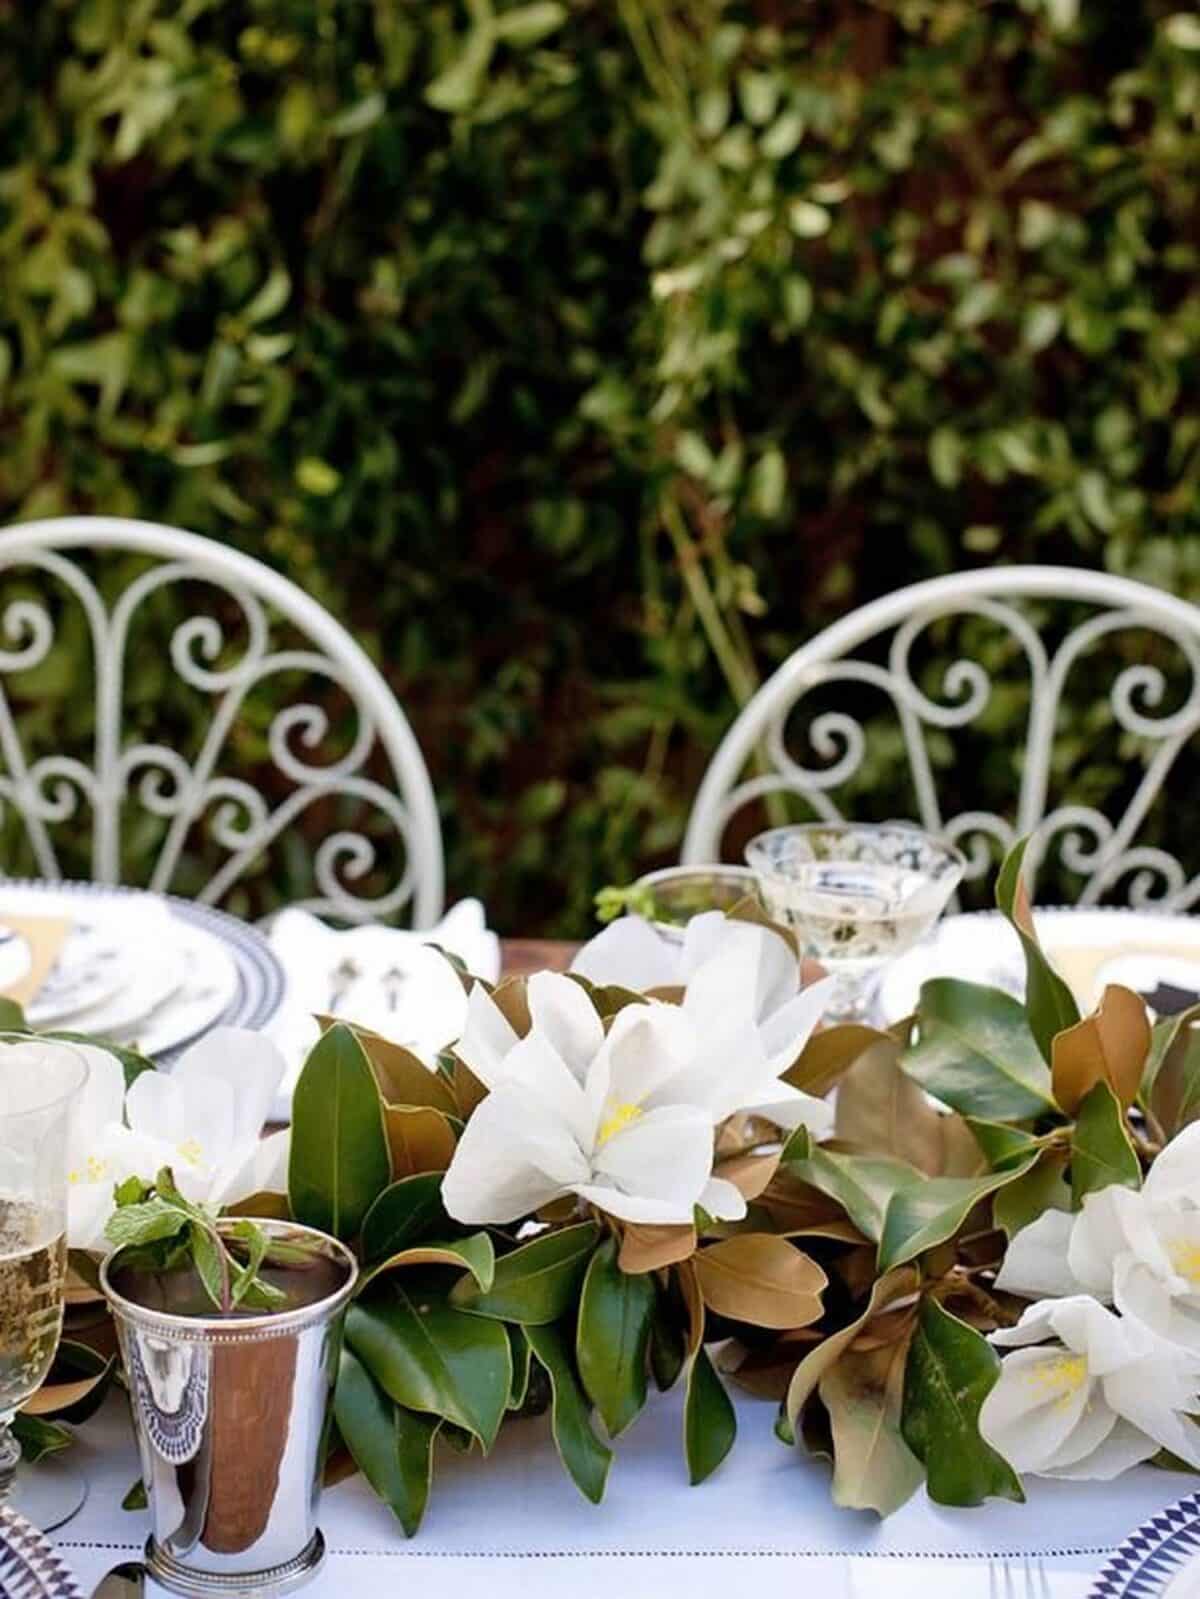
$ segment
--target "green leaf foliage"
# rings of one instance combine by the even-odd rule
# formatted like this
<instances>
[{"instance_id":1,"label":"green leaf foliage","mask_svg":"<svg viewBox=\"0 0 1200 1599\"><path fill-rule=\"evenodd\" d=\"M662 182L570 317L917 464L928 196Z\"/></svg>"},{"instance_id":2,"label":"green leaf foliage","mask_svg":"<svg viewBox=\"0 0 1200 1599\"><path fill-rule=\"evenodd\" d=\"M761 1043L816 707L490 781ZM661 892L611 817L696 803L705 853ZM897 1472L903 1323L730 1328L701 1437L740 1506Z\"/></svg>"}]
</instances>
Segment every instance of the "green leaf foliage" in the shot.
<instances>
[{"instance_id":1,"label":"green leaf foliage","mask_svg":"<svg viewBox=\"0 0 1200 1599\"><path fill-rule=\"evenodd\" d=\"M364 1217L361 1242L364 1262L372 1265L406 1248L435 1237L445 1238L453 1233L456 1225L445 1212L441 1197L441 1174L431 1172L408 1177L390 1185L376 1199Z\"/></svg>"},{"instance_id":2,"label":"green leaf foliage","mask_svg":"<svg viewBox=\"0 0 1200 1599\"><path fill-rule=\"evenodd\" d=\"M617 1437L640 1413L647 1396L647 1363L656 1296L654 1283L649 1273L628 1274L617 1266L618 1242L608 1237L594 1250L584 1278L576 1330L576 1363L584 1387L611 1437Z\"/></svg>"},{"instance_id":3,"label":"green leaf foliage","mask_svg":"<svg viewBox=\"0 0 1200 1599\"><path fill-rule=\"evenodd\" d=\"M920 1254L953 1237L976 1205L1005 1185L1017 1179L1032 1167L1037 1157L1033 1154L1026 1157L1023 1164L978 1178L928 1178L918 1185L898 1190L889 1201L879 1242L878 1263L881 1272L915 1259Z\"/></svg>"},{"instance_id":4,"label":"green leaf foliage","mask_svg":"<svg viewBox=\"0 0 1200 1599\"><path fill-rule=\"evenodd\" d=\"M356 1463L377 1495L392 1509L409 1538L417 1533L428 1501L432 1474L433 1445L441 1423L438 1418L412 1411L390 1399L350 1348L342 1348L334 1399L334 1412L338 1429Z\"/></svg>"},{"instance_id":5,"label":"green leaf foliage","mask_svg":"<svg viewBox=\"0 0 1200 1599\"><path fill-rule=\"evenodd\" d=\"M1110 1086L1105 1082L1097 1082L1088 1093L1080 1106L1073 1131L1071 1149L1071 1189L1073 1204L1077 1208L1087 1193L1113 1185L1140 1188L1141 1170L1120 1105Z\"/></svg>"},{"instance_id":6,"label":"green leaf foliage","mask_svg":"<svg viewBox=\"0 0 1200 1599\"><path fill-rule=\"evenodd\" d=\"M737 1431L735 1409L705 1349L702 1345L696 1352L688 1374L684 1413L684 1448L690 1482L694 1485L704 1482L720 1465L733 1446Z\"/></svg>"},{"instance_id":7,"label":"green leaf foliage","mask_svg":"<svg viewBox=\"0 0 1200 1599\"><path fill-rule=\"evenodd\" d=\"M917 1326L909 1351L905 1375L901 1425L904 1441L925 1467L928 1494L935 1503L959 1506L978 1505L991 1495L1021 1501L1025 1498L1018 1478L1005 1461L978 1434L979 1410L999 1375L1000 1359L982 1335L951 1314L928 1296L921 1303Z\"/></svg>"},{"instance_id":8,"label":"green leaf foliage","mask_svg":"<svg viewBox=\"0 0 1200 1599\"><path fill-rule=\"evenodd\" d=\"M931 1094L967 1117L1002 1122L1033 1117L1054 1109L1049 1073L1020 1002L999 990L951 978L927 980L922 986L917 1015L916 1039L902 1054L902 1068Z\"/></svg>"},{"instance_id":9,"label":"green leaf foliage","mask_svg":"<svg viewBox=\"0 0 1200 1599\"><path fill-rule=\"evenodd\" d=\"M548 1233L530 1241L496 1260L491 1287L486 1291L466 1277L452 1289L452 1304L476 1316L515 1321L527 1326L548 1324L561 1318L575 1303L600 1229L590 1222Z\"/></svg>"},{"instance_id":10,"label":"green leaf foliage","mask_svg":"<svg viewBox=\"0 0 1200 1599\"><path fill-rule=\"evenodd\" d=\"M1016 932L1021 943L1026 969L1026 1000L1030 1025L1044 1062L1050 1063L1054 1036L1080 1021L1078 1006L1069 987L1053 968L1040 947L1023 881L1023 866L1029 842L1028 837L1014 845L1005 858L996 881L996 903Z\"/></svg>"},{"instance_id":11,"label":"green leaf foliage","mask_svg":"<svg viewBox=\"0 0 1200 1599\"><path fill-rule=\"evenodd\" d=\"M346 1240L357 1236L366 1214L390 1181L390 1165L380 1100L371 1069L360 1042L349 1027L335 1023L313 1047L302 1070L293 1098L288 1196L295 1219Z\"/></svg>"},{"instance_id":12,"label":"green leaf foliage","mask_svg":"<svg viewBox=\"0 0 1200 1599\"><path fill-rule=\"evenodd\" d=\"M571 1358L569 1345L562 1330L552 1324L527 1325L525 1332L534 1355L547 1374L551 1385L551 1425L556 1447L564 1466L583 1495L597 1505L602 1499L613 1452L595 1436L589 1417L588 1405Z\"/></svg>"},{"instance_id":13,"label":"green leaf foliage","mask_svg":"<svg viewBox=\"0 0 1200 1599\"><path fill-rule=\"evenodd\" d=\"M789 1140L782 1157L781 1169L796 1180L808 1183L837 1201L845 1210L850 1219L867 1238L878 1243L882 1235L886 1213L894 1194L927 1182L925 1175L905 1162L890 1157L849 1155L824 1149L813 1144L806 1129L799 1129Z\"/></svg>"},{"instance_id":14,"label":"green leaf foliage","mask_svg":"<svg viewBox=\"0 0 1200 1599\"><path fill-rule=\"evenodd\" d=\"M497 1322L458 1311L434 1290L424 1290L401 1272L380 1281L350 1307L345 1324L346 1344L387 1395L405 1408L438 1416L470 1432L488 1450L492 1445L504 1415L512 1385L512 1356L505 1328Z\"/></svg>"}]
</instances>

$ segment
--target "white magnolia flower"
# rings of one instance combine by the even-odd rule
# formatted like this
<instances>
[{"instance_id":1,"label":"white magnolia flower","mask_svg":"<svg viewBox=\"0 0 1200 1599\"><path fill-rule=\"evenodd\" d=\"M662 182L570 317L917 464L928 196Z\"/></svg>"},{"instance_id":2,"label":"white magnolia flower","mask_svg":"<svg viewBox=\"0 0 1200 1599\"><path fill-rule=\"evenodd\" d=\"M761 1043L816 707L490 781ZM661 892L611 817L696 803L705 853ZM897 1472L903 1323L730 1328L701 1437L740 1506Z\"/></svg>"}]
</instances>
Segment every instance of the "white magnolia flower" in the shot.
<instances>
[{"instance_id":1,"label":"white magnolia flower","mask_svg":"<svg viewBox=\"0 0 1200 1599\"><path fill-rule=\"evenodd\" d=\"M1049 1211L1012 1239L996 1284L1015 1293L1054 1295L1086 1292L1115 1307L1165 1341L1200 1358L1200 1123L1194 1123L1172 1140L1153 1163L1140 1192L1115 1185L1086 1196L1077 1217Z\"/></svg>"},{"instance_id":2,"label":"white magnolia flower","mask_svg":"<svg viewBox=\"0 0 1200 1599\"><path fill-rule=\"evenodd\" d=\"M261 1191L285 1191L290 1134L286 1130L264 1139L260 1136L285 1067L276 1047L260 1034L238 1029L218 1028L189 1049L171 1071L144 1073L125 1091L123 1068L111 1054L97 1046L79 1046L89 1062L89 1080L73 1114L68 1160L68 1242L72 1248L102 1250L104 1226L113 1209L113 1187L133 1175L149 1181L163 1165L172 1167L179 1190L192 1201L225 1205Z\"/></svg>"},{"instance_id":3,"label":"white magnolia flower","mask_svg":"<svg viewBox=\"0 0 1200 1599\"><path fill-rule=\"evenodd\" d=\"M690 1069L694 1102L708 1104L717 1123L739 1110L759 1112L789 1130L804 1125L819 1139L833 1131L833 1107L781 1081L781 1075L796 1061L827 1005L834 982L828 977L801 989L799 965L788 942L770 927L728 918L717 910L691 918L682 945L669 945L644 919L627 916L613 923L578 952L571 970L597 984L615 984L633 988L684 987L681 1009L694 1026L701 1044Z\"/></svg>"},{"instance_id":4,"label":"white magnolia flower","mask_svg":"<svg viewBox=\"0 0 1200 1599\"><path fill-rule=\"evenodd\" d=\"M713 1086L695 1066L705 1060L704 1044L692 1020L677 1007L659 1003L631 1004L614 1017L607 1032L583 988L569 977L542 972L530 979L527 990L532 1027L521 1040L479 985L471 993L467 1029L457 1047L464 1061L490 1091L470 1119L443 1181L443 1199L450 1214L466 1224L510 1222L570 1192L625 1221L652 1223L690 1223L697 1203L713 1214L732 1219L745 1214L745 1202L733 1184L711 1177L714 1151ZM731 1057L726 1070L735 1075L739 1064Z\"/></svg>"},{"instance_id":5,"label":"white magnolia flower","mask_svg":"<svg viewBox=\"0 0 1200 1599\"><path fill-rule=\"evenodd\" d=\"M979 1412L980 1433L1018 1472L1070 1478L1110 1479L1164 1448L1200 1468L1200 1427L1185 1414L1196 1406L1198 1367L1151 1338L1138 1324L1118 1317L1089 1296L1078 1295L1030 1305L1016 1326L992 1333L992 1343L1017 1347L1004 1359L998 1379Z\"/></svg>"}]
</instances>

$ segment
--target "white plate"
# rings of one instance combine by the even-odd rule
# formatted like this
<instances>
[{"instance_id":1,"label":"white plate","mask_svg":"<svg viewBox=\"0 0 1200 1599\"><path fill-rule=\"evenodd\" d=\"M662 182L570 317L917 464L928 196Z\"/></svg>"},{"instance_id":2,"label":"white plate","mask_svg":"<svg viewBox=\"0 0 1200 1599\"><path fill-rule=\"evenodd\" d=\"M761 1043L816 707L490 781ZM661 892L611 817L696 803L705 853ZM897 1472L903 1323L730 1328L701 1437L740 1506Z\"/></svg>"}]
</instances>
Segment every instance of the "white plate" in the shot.
<instances>
[{"instance_id":1,"label":"white plate","mask_svg":"<svg viewBox=\"0 0 1200 1599\"><path fill-rule=\"evenodd\" d=\"M91 922L78 922L69 930L54 966L35 997L25 1008L28 1021L37 1028L65 1025L71 1018L113 997L131 979L134 963L132 954L118 927L106 918Z\"/></svg>"},{"instance_id":2,"label":"white plate","mask_svg":"<svg viewBox=\"0 0 1200 1599\"><path fill-rule=\"evenodd\" d=\"M1088 1599L1200 1599L1200 1495L1188 1495L1142 1525L1123 1542L1104 1567Z\"/></svg>"},{"instance_id":3,"label":"white plate","mask_svg":"<svg viewBox=\"0 0 1200 1599\"><path fill-rule=\"evenodd\" d=\"M153 1058L180 1047L207 1031L219 1021L239 994L239 975L235 958L215 934L199 928L186 928L181 925L179 931L178 957L182 967L182 980L179 987L164 1004L144 1019L135 1030L137 1045L141 1052Z\"/></svg>"},{"instance_id":4,"label":"white plate","mask_svg":"<svg viewBox=\"0 0 1200 1599\"><path fill-rule=\"evenodd\" d=\"M1200 998L1200 920L1189 916L1113 909L1055 909L1035 911L1034 916L1041 944L1085 1011L1093 1010L1108 982L1124 983L1144 995L1153 1010L1161 1013L1181 1009ZM928 939L887 967L877 998L877 1012L889 1025L914 1011L922 983L930 978L950 976L1001 988L1019 997L1024 991L1024 965L1018 937L998 911L945 917Z\"/></svg>"}]
</instances>

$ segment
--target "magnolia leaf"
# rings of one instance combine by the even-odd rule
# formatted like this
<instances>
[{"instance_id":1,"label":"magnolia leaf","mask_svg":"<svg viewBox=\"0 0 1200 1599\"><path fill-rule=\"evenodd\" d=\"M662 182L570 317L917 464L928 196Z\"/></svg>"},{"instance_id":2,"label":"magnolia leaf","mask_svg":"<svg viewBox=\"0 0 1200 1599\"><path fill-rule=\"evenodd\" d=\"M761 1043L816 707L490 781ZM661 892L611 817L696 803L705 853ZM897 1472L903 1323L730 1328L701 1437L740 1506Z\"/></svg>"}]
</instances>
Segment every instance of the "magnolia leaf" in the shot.
<instances>
[{"instance_id":1,"label":"magnolia leaf","mask_svg":"<svg viewBox=\"0 0 1200 1599\"><path fill-rule=\"evenodd\" d=\"M796 1063L783 1074L783 1080L792 1086L818 1097L823 1097L863 1055L871 1046L893 1042L890 1034L861 1024L843 1024L820 1029L810 1036Z\"/></svg>"},{"instance_id":2,"label":"magnolia leaf","mask_svg":"<svg viewBox=\"0 0 1200 1599\"><path fill-rule=\"evenodd\" d=\"M1020 1163L1040 1147L1038 1138L1022 1129L1003 1123L967 1117L966 1123L989 1167L994 1171Z\"/></svg>"},{"instance_id":3,"label":"magnolia leaf","mask_svg":"<svg viewBox=\"0 0 1200 1599\"><path fill-rule=\"evenodd\" d=\"M1054 1109L1050 1077L1020 1003L999 990L953 978L931 979L922 985L917 1015L917 1037L901 1057L904 1070L932 1095L966 1116L998 1121L1022 1120Z\"/></svg>"},{"instance_id":4,"label":"magnolia leaf","mask_svg":"<svg viewBox=\"0 0 1200 1599\"><path fill-rule=\"evenodd\" d=\"M467 1269L481 1291L486 1292L492 1285L495 1265L492 1241L487 1232L479 1232L466 1238L450 1241L433 1241L407 1246L378 1262L364 1273L359 1284L360 1291L382 1273L405 1267L424 1265L442 1265Z\"/></svg>"},{"instance_id":5,"label":"magnolia leaf","mask_svg":"<svg viewBox=\"0 0 1200 1599\"><path fill-rule=\"evenodd\" d=\"M443 1173L450 1165L457 1143L457 1133L454 1123L441 1111L424 1107L406 1107L387 1104L383 1108L384 1125L393 1176L397 1178L424 1173Z\"/></svg>"},{"instance_id":6,"label":"magnolia leaf","mask_svg":"<svg viewBox=\"0 0 1200 1599\"><path fill-rule=\"evenodd\" d=\"M379 1093L363 1047L350 1028L338 1023L326 1032L309 1053L294 1093L289 1169L289 1201L296 1220L344 1239L355 1238L370 1207L392 1179Z\"/></svg>"},{"instance_id":7,"label":"magnolia leaf","mask_svg":"<svg viewBox=\"0 0 1200 1599\"><path fill-rule=\"evenodd\" d=\"M746 894L735 902L725 913L727 919L751 924L769 929L780 937L788 946L797 961L801 960L800 946L796 934L790 927L773 920L756 894ZM802 979L806 984L816 979L802 971Z\"/></svg>"},{"instance_id":8,"label":"magnolia leaf","mask_svg":"<svg viewBox=\"0 0 1200 1599\"><path fill-rule=\"evenodd\" d=\"M353 1302L346 1315L345 1342L388 1396L406 1408L439 1416L473 1434L487 1451L496 1437L511 1389L512 1369L510 1345L504 1327L494 1321L460 1311L435 1294L407 1290L401 1275L375 1283L368 1295Z\"/></svg>"},{"instance_id":9,"label":"magnolia leaf","mask_svg":"<svg viewBox=\"0 0 1200 1599\"><path fill-rule=\"evenodd\" d=\"M848 1242L863 1242L863 1236L846 1215L844 1208L839 1201L810 1184L793 1177L789 1172L780 1172L774 1179L755 1209L769 1218L776 1231L787 1236L811 1236L831 1238Z\"/></svg>"},{"instance_id":10,"label":"magnolia leaf","mask_svg":"<svg viewBox=\"0 0 1200 1599\"><path fill-rule=\"evenodd\" d=\"M70 1431L60 1424L20 1410L14 1415L10 1424L12 1435L20 1446L22 1458L28 1465L35 1465L42 1460L71 1446L74 1440Z\"/></svg>"},{"instance_id":11,"label":"magnolia leaf","mask_svg":"<svg viewBox=\"0 0 1200 1599\"><path fill-rule=\"evenodd\" d=\"M588 1222L538 1237L496 1260L491 1288L485 1293L468 1278L461 1279L451 1292L451 1303L474 1316L515 1321L526 1326L554 1323L575 1305L588 1263L600 1231L595 1223Z\"/></svg>"},{"instance_id":12,"label":"magnolia leaf","mask_svg":"<svg viewBox=\"0 0 1200 1599\"><path fill-rule=\"evenodd\" d=\"M801 1412L827 1372L871 1322L891 1305L915 1295L921 1281L916 1267L909 1266L881 1275L872 1286L867 1306L857 1318L839 1331L832 1333L801 1361L794 1374L788 1389L785 1405L786 1414L793 1432L797 1430Z\"/></svg>"},{"instance_id":13,"label":"magnolia leaf","mask_svg":"<svg viewBox=\"0 0 1200 1599\"><path fill-rule=\"evenodd\" d=\"M777 1172L780 1162L780 1154L740 1155L718 1162L713 1171L714 1178L723 1179L733 1184L748 1202L758 1199L766 1189Z\"/></svg>"},{"instance_id":14,"label":"magnolia leaf","mask_svg":"<svg viewBox=\"0 0 1200 1599\"><path fill-rule=\"evenodd\" d=\"M533 1025L528 1001L526 977L510 977L502 980L492 992L491 997L493 1003L508 1022L518 1037L525 1037Z\"/></svg>"},{"instance_id":15,"label":"magnolia leaf","mask_svg":"<svg viewBox=\"0 0 1200 1599\"><path fill-rule=\"evenodd\" d=\"M451 1081L459 1118L465 1122L487 1095L488 1089L471 1071L460 1058L451 1053Z\"/></svg>"},{"instance_id":16,"label":"magnolia leaf","mask_svg":"<svg viewBox=\"0 0 1200 1599\"><path fill-rule=\"evenodd\" d=\"M57 1347L51 1372L40 1388L23 1403L21 1409L24 1414L69 1422L74 1425L82 1424L98 1410L109 1390L117 1367L116 1353L106 1357L90 1347L64 1338Z\"/></svg>"},{"instance_id":17,"label":"magnolia leaf","mask_svg":"<svg viewBox=\"0 0 1200 1599\"><path fill-rule=\"evenodd\" d=\"M823 1292L827 1284L826 1274L815 1262L784 1239L771 1234L743 1234L701 1249L692 1261L702 1296L707 1307L733 1320L782 1330L809 1325L821 1316Z\"/></svg>"},{"instance_id":18,"label":"magnolia leaf","mask_svg":"<svg viewBox=\"0 0 1200 1599\"><path fill-rule=\"evenodd\" d=\"M1078 1007L1070 988L1054 970L1040 947L1023 878L1023 865L1029 842L1028 836L1013 846L1002 864L996 883L996 904L1020 937L1026 968L1026 1007L1030 1028L1045 1062L1050 1064L1054 1037L1059 1033L1076 1025L1080 1019Z\"/></svg>"},{"instance_id":19,"label":"magnolia leaf","mask_svg":"<svg viewBox=\"0 0 1200 1599\"><path fill-rule=\"evenodd\" d=\"M613 1452L597 1438L590 1423L587 1404L571 1361L568 1344L560 1328L550 1325L528 1325L525 1330L534 1355L548 1375L552 1391L551 1422L555 1445L564 1466L584 1496L597 1505L602 1500Z\"/></svg>"},{"instance_id":20,"label":"magnolia leaf","mask_svg":"<svg viewBox=\"0 0 1200 1599\"><path fill-rule=\"evenodd\" d=\"M923 1174L906 1163L891 1158L848 1155L815 1146L804 1129L799 1129L789 1140L782 1157L782 1167L786 1175L810 1185L837 1200L859 1231L870 1240L878 1242L882 1234L885 1213L894 1193L925 1181Z\"/></svg>"},{"instance_id":21,"label":"magnolia leaf","mask_svg":"<svg viewBox=\"0 0 1200 1599\"><path fill-rule=\"evenodd\" d=\"M655 1283L655 1301L651 1324L650 1366L657 1388L664 1393L674 1385L686 1365L691 1318L676 1272L665 1273L665 1281Z\"/></svg>"},{"instance_id":22,"label":"magnolia leaf","mask_svg":"<svg viewBox=\"0 0 1200 1599\"><path fill-rule=\"evenodd\" d=\"M1200 1016L1199 1005L1167 1018L1160 1019L1153 1027L1151 1045L1147 1061L1143 1093L1151 1111L1169 1139L1200 1116L1200 1031L1192 1025Z\"/></svg>"},{"instance_id":23,"label":"magnolia leaf","mask_svg":"<svg viewBox=\"0 0 1200 1599\"><path fill-rule=\"evenodd\" d=\"M910 1498L923 1481L923 1468L901 1434L902 1396L909 1340L905 1337L871 1350L848 1349L827 1371L819 1386L820 1397L829 1415L834 1453L833 1502L846 1508L871 1510L882 1517L891 1514Z\"/></svg>"},{"instance_id":24,"label":"magnolia leaf","mask_svg":"<svg viewBox=\"0 0 1200 1599\"><path fill-rule=\"evenodd\" d=\"M1005 1460L984 1441L978 1430L979 1410L999 1375L1000 1359L986 1339L927 1296L921 1302L916 1330L909 1349L904 1384L901 1425L904 1441L925 1467L928 1496L936 1503L962 1506L977 1505L993 1495L1021 1501L1025 1498L1018 1478Z\"/></svg>"},{"instance_id":25,"label":"magnolia leaf","mask_svg":"<svg viewBox=\"0 0 1200 1599\"><path fill-rule=\"evenodd\" d=\"M441 1199L441 1173L427 1173L405 1178L392 1184L379 1195L364 1218L362 1229L362 1255L368 1265L433 1236L444 1237L455 1227L445 1210Z\"/></svg>"},{"instance_id":26,"label":"magnolia leaf","mask_svg":"<svg viewBox=\"0 0 1200 1599\"><path fill-rule=\"evenodd\" d=\"M369 1030L357 1026L352 1029L369 1061L383 1100L387 1105L407 1107L428 1107L452 1116L458 1114L458 1104L451 1085L437 1070L432 1069L406 1048Z\"/></svg>"},{"instance_id":27,"label":"magnolia leaf","mask_svg":"<svg viewBox=\"0 0 1200 1599\"><path fill-rule=\"evenodd\" d=\"M1052 1046L1052 1075L1054 1095L1061 1109L1074 1115L1093 1085L1100 1081L1108 1082L1121 1106L1127 1109L1137 1097L1151 1044L1151 1030L1144 1001L1135 993L1121 985L1107 985L1096 1012L1055 1037Z\"/></svg>"},{"instance_id":28,"label":"magnolia leaf","mask_svg":"<svg viewBox=\"0 0 1200 1599\"><path fill-rule=\"evenodd\" d=\"M1019 1231L1049 1209L1071 1210L1071 1191L1064 1178L1068 1155L1066 1149L1044 1151L1035 1163L1018 1178L996 1193L993 1203L993 1219L997 1227L1002 1229L1010 1239Z\"/></svg>"},{"instance_id":29,"label":"magnolia leaf","mask_svg":"<svg viewBox=\"0 0 1200 1599\"><path fill-rule=\"evenodd\" d=\"M898 1190L889 1202L879 1243L878 1264L881 1272L915 1259L918 1255L953 1237L978 1202L1031 1169L1037 1156L1031 1153L1022 1165L976 1178L931 1178L916 1186Z\"/></svg>"},{"instance_id":30,"label":"magnolia leaf","mask_svg":"<svg viewBox=\"0 0 1200 1599\"><path fill-rule=\"evenodd\" d=\"M1141 1168L1132 1144L1122 1110L1115 1093L1106 1081L1097 1081L1088 1092L1079 1108L1072 1136L1071 1153L1071 1189L1074 1208L1078 1208L1086 1194L1115 1184L1136 1189L1141 1187Z\"/></svg>"},{"instance_id":31,"label":"magnolia leaf","mask_svg":"<svg viewBox=\"0 0 1200 1599\"><path fill-rule=\"evenodd\" d=\"M915 1080L899 1067L900 1044L893 1038L870 1045L843 1075L838 1085L835 1130L837 1138L877 1154L893 1156L931 1175L941 1172L944 1158L942 1117Z\"/></svg>"},{"instance_id":32,"label":"magnolia leaf","mask_svg":"<svg viewBox=\"0 0 1200 1599\"><path fill-rule=\"evenodd\" d=\"M673 1273L687 1314L688 1326L686 1345L686 1355L691 1358L702 1345L706 1321L705 1305L700 1288L693 1258L677 1266Z\"/></svg>"},{"instance_id":33,"label":"magnolia leaf","mask_svg":"<svg viewBox=\"0 0 1200 1599\"><path fill-rule=\"evenodd\" d=\"M510 1344L513 1374L507 1406L510 1411L519 1411L525 1403L528 1394L532 1353L528 1338L521 1327L513 1324L505 1324Z\"/></svg>"},{"instance_id":34,"label":"magnolia leaf","mask_svg":"<svg viewBox=\"0 0 1200 1599\"><path fill-rule=\"evenodd\" d=\"M626 1223L623 1230L618 1263L622 1271L633 1273L648 1272L664 1268L689 1258L697 1248L696 1228L692 1225L648 1224Z\"/></svg>"},{"instance_id":35,"label":"magnolia leaf","mask_svg":"<svg viewBox=\"0 0 1200 1599\"><path fill-rule=\"evenodd\" d=\"M655 1286L649 1275L625 1273L618 1265L616 1240L608 1237L594 1250L583 1281L576 1332L576 1364L585 1391L600 1415L611 1438L617 1437L639 1415L647 1396L647 1360L655 1302Z\"/></svg>"},{"instance_id":36,"label":"magnolia leaf","mask_svg":"<svg viewBox=\"0 0 1200 1599\"><path fill-rule=\"evenodd\" d=\"M334 1399L334 1414L340 1434L354 1460L377 1495L393 1510L408 1537L416 1535L427 1505L432 1474L434 1440L442 1423L437 1417L417 1413L393 1402L375 1381L366 1367L349 1348L342 1348Z\"/></svg>"},{"instance_id":37,"label":"magnolia leaf","mask_svg":"<svg viewBox=\"0 0 1200 1599\"><path fill-rule=\"evenodd\" d=\"M696 1485L706 1480L725 1458L734 1443L737 1429L734 1408L722 1383L716 1373L705 1349L701 1347L696 1351L688 1376L684 1415L684 1447L690 1483Z\"/></svg>"}]
</instances>

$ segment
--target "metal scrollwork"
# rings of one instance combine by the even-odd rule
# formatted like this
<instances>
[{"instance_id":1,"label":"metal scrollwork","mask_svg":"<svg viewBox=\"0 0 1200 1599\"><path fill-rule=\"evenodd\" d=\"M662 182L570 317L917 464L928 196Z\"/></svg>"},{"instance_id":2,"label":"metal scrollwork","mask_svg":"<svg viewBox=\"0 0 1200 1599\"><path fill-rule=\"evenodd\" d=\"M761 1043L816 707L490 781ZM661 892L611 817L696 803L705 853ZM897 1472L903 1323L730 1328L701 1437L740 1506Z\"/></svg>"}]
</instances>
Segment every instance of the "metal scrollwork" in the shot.
<instances>
[{"instance_id":1,"label":"metal scrollwork","mask_svg":"<svg viewBox=\"0 0 1200 1599\"><path fill-rule=\"evenodd\" d=\"M1012 568L912 586L845 618L800 650L761 688L731 729L707 773L689 823L684 860L719 859L721 835L732 816L751 801L780 792L802 797L819 820L837 819L839 790L862 773L871 748L872 720L811 700L814 693L840 684L873 691L898 723L915 798L915 820L959 845L967 859L967 880L984 878L1016 836L1032 832L1031 864L1052 859L1083 881L1082 903L1118 896L1148 907L1183 910L1200 900L1200 882L1166 851L1138 843L1139 831L1184 746L1200 727L1200 612L1169 595L1105 574L1050 568ZM1007 635L1005 682L1019 661L1030 690L1020 761L1014 748L1012 808L1003 814L977 808L944 815L928 740L979 724L996 692L992 671L962 653L942 668L937 699L916 679L913 648L937 623L976 616ZM1119 818L1052 795L1052 751L1067 712L1065 696L1117 634L1141 634L1143 658L1119 668L1106 695L1114 726L1141 743L1138 781ZM1092 612L1063 635L1053 652L1019 603L1023 597L1091 605ZM854 650L883 641L885 661L856 659ZM787 731L801 726L807 749L793 749ZM1160 661L1169 654L1179 669L1171 676Z\"/></svg>"},{"instance_id":2,"label":"metal scrollwork","mask_svg":"<svg viewBox=\"0 0 1200 1599\"><path fill-rule=\"evenodd\" d=\"M0 806L19 812L42 876L61 876L50 829L89 809L93 838L92 876L99 882L118 882L123 828L136 808L166 825L147 886L167 892L195 828L224 856L199 898L214 903L293 825L321 802L333 801L334 830L314 842L312 908L350 922L395 916L409 906L417 926L434 921L441 909L441 844L428 777L404 715L355 641L305 594L258 563L191 534L114 519L71 518L0 531L0 578L12 572L49 590L47 598L14 597L0 612ZM211 597L204 610L175 625L167 653L177 678L207 703L199 749L186 754L166 742L126 742L123 733L124 693L131 665L130 632L151 595L182 585ZM46 661L58 638L62 617L73 603L84 611L92 645L96 700L94 759L89 763L67 755L27 756L5 681ZM283 705L273 716L265 738L271 779L259 786L223 768L249 695L283 675L328 686L348 712L334 751L329 710L312 698ZM156 559L108 607L88 573L64 552L100 547L139 551ZM312 648L272 647L276 615L313 641ZM346 825L346 814L375 812L371 835Z\"/></svg>"}]
</instances>

